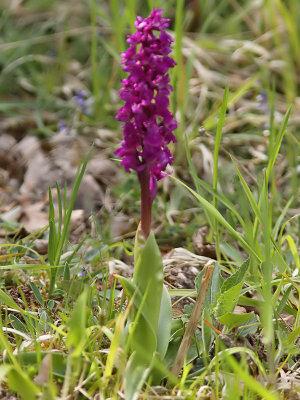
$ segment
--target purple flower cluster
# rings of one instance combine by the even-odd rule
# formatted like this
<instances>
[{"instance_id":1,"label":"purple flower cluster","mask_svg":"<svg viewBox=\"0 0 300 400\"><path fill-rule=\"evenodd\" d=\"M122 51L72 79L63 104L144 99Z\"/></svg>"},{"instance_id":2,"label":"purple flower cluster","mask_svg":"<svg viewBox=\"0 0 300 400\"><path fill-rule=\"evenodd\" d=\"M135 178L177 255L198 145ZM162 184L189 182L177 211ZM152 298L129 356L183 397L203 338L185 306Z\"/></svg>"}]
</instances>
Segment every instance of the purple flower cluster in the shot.
<instances>
[{"instance_id":1,"label":"purple flower cluster","mask_svg":"<svg viewBox=\"0 0 300 400\"><path fill-rule=\"evenodd\" d=\"M169 83L170 79L167 72L176 65L175 61L167 55L171 52L172 38L165 31L169 20L161 17L162 9L154 9L149 17L145 19L138 16L135 25L137 30L133 35L128 35L127 42L130 46L122 56L123 70L129 74L128 78L121 81L123 86L119 92L121 99L125 101L125 105L118 111L116 118L124 123L123 130L123 140L120 148L115 151L116 155L122 158L121 164L127 173L134 169L140 176L146 168L148 177L152 199L156 189L156 182L166 176L163 172L168 164L172 165L173 157L167 146L170 142L176 142L173 132L178 125L169 109L169 95L172 87Z\"/></svg>"}]
</instances>

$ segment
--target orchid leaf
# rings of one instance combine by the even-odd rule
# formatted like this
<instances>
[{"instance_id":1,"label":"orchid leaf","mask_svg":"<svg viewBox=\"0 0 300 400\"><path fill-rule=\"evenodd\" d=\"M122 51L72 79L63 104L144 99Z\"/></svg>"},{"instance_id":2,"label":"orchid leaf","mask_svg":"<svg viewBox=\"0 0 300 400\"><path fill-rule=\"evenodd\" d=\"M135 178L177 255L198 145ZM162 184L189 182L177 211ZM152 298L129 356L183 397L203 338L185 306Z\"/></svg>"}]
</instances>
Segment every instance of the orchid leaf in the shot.
<instances>
[{"instance_id":1,"label":"orchid leaf","mask_svg":"<svg viewBox=\"0 0 300 400\"><path fill-rule=\"evenodd\" d=\"M220 318L226 322L225 325L228 326L227 324L228 322L230 327L232 323L229 323L228 316L232 313L234 309L237 304L239 298L245 275L248 269L250 262L248 258L236 272L223 283L220 293L216 296L216 300L214 308L214 313L216 318L221 322ZM223 316L227 315L227 317Z\"/></svg>"},{"instance_id":2,"label":"orchid leaf","mask_svg":"<svg viewBox=\"0 0 300 400\"><path fill-rule=\"evenodd\" d=\"M146 298L144 307L153 329L156 333L159 316L163 284L163 267L161 254L155 239L154 233L150 231L150 234L146 241L143 240L142 233L139 229L137 232L134 253L135 258L134 265L133 281L140 292L144 294L148 290L148 295Z\"/></svg>"},{"instance_id":3,"label":"orchid leaf","mask_svg":"<svg viewBox=\"0 0 300 400\"><path fill-rule=\"evenodd\" d=\"M84 343L86 337L86 333L87 309L87 305L88 291L84 290L80 295L77 300L69 320L68 322L69 330L67 338L67 346L74 348L73 355L77 355L81 350Z\"/></svg>"},{"instance_id":4,"label":"orchid leaf","mask_svg":"<svg viewBox=\"0 0 300 400\"><path fill-rule=\"evenodd\" d=\"M1 365L0 366L0 383L1 383L8 373L13 367L11 364L3 364Z\"/></svg>"},{"instance_id":5,"label":"orchid leaf","mask_svg":"<svg viewBox=\"0 0 300 400\"><path fill-rule=\"evenodd\" d=\"M163 270L162 257L154 236L152 231L147 239L144 238L142 233L139 229L137 232L134 251L135 263L134 273L132 281L123 277L117 276L120 281L127 296L132 302L127 329L128 338L130 345L131 356L125 372L125 395L126 399L131 399L136 397L141 386L151 371L155 379L155 371L151 366L155 356L163 359L167 351L170 338L172 318L171 300L168 291L163 285Z\"/></svg>"},{"instance_id":6,"label":"orchid leaf","mask_svg":"<svg viewBox=\"0 0 300 400\"><path fill-rule=\"evenodd\" d=\"M171 332L172 318L172 307L170 297L167 289L164 285L162 295L160 312L158 324L157 337L157 350L162 360L164 358L167 351L170 339Z\"/></svg>"},{"instance_id":7,"label":"orchid leaf","mask_svg":"<svg viewBox=\"0 0 300 400\"><path fill-rule=\"evenodd\" d=\"M218 321L229 329L232 329L243 324L251 319L255 316L254 312L238 314L236 313L228 312L230 313L223 314L222 316L218 317Z\"/></svg>"},{"instance_id":8,"label":"orchid leaf","mask_svg":"<svg viewBox=\"0 0 300 400\"><path fill-rule=\"evenodd\" d=\"M129 332L131 347L132 350L135 351L137 346L142 348L143 358L152 359L153 355L153 352L155 352L157 345L155 337L156 333L151 326L151 322L147 319L147 315L146 311L143 307L144 298L136 287L134 283L128 279L123 277L117 276L121 283L128 298L133 300L133 304L132 309L130 314L129 327ZM142 347L139 344L139 336L141 336Z\"/></svg>"},{"instance_id":9,"label":"orchid leaf","mask_svg":"<svg viewBox=\"0 0 300 400\"><path fill-rule=\"evenodd\" d=\"M133 353L130 358L127 364L125 372L125 381L124 385L125 397L126 400L137 400L139 396L139 393L141 389L143 384L146 380L148 376L150 371L150 367L146 368L143 364L139 364L139 359L136 353Z\"/></svg>"},{"instance_id":10,"label":"orchid leaf","mask_svg":"<svg viewBox=\"0 0 300 400\"><path fill-rule=\"evenodd\" d=\"M18 393L23 400L34 399L36 398L36 396L40 391L38 387L34 384L24 372L15 368L11 368L7 373L7 379L9 388L14 391Z\"/></svg>"}]
</instances>

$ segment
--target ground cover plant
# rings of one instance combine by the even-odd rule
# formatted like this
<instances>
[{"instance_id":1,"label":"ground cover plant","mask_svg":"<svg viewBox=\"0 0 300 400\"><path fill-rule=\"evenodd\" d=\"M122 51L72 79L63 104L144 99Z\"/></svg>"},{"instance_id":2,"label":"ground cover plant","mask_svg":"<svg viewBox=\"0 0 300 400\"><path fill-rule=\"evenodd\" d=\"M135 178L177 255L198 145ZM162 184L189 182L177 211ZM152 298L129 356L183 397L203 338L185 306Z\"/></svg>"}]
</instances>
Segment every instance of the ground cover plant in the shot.
<instances>
[{"instance_id":1,"label":"ground cover plant","mask_svg":"<svg viewBox=\"0 0 300 400\"><path fill-rule=\"evenodd\" d=\"M1 319L0 340L0 397L4 399L138 399L296 399L300 398L299 243L300 233L299 180L300 142L299 103L300 5L297 0L251 1L136 1L43 1L1 2L0 37L1 94L0 111L0 294Z\"/></svg>"}]
</instances>

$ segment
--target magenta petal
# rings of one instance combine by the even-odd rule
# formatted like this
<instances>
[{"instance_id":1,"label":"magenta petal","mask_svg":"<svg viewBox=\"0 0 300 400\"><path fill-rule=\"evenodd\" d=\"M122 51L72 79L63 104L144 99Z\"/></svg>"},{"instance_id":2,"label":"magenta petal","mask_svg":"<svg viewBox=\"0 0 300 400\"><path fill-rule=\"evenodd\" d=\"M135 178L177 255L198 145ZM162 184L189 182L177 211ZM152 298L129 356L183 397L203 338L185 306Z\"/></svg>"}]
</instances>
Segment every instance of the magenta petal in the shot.
<instances>
[{"instance_id":1,"label":"magenta petal","mask_svg":"<svg viewBox=\"0 0 300 400\"><path fill-rule=\"evenodd\" d=\"M168 70L176 65L175 61L170 57L172 39L166 31L169 20L162 17L162 9L154 9L148 18L137 17L135 25L137 31L127 37L128 49L122 55L123 70L129 74L127 78L121 81L122 87L118 93L125 104L117 113L116 118L124 123L123 130L123 140L120 148L115 151L115 155L122 158L121 164L127 173L133 170L139 173L146 168L150 171L150 189L152 201L155 195L158 181L166 175L163 171L173 162L173 157L167 146L171 142L176 142L173 132L176 128L177 124L172 113L168 110L170 93L173 89L169 83Z\"/></svg>"}]
</instances>

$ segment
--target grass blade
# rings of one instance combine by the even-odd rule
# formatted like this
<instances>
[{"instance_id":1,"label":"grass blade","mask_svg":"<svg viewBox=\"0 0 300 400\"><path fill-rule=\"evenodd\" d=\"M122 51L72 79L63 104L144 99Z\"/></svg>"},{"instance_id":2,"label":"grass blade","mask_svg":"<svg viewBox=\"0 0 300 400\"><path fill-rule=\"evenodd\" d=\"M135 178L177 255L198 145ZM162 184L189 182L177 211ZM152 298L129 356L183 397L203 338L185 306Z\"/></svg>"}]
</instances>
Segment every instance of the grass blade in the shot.
<instances>
[{"instance_id":1,"label":"grass blade","mask_svg":"<svg viewBox=\"0 0 300 400\"><path fill-rule=\"evenodd\" d=\"M225 219L215 207L204 198L192 189L178 179L174 177L171 177L174 179L191 192L196 199L197 199L210 215L220 222L236 239L238 239L245 249L259 261L261 261L259 257L258 256L248 244L244 239L241 234L232 227Z\"/></svg>"}]
</instances>

